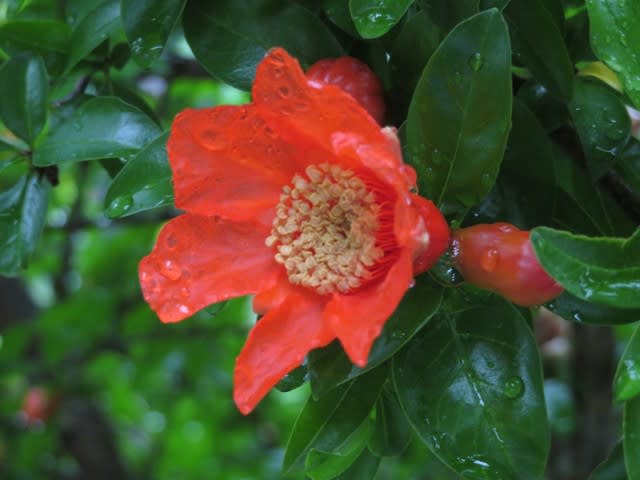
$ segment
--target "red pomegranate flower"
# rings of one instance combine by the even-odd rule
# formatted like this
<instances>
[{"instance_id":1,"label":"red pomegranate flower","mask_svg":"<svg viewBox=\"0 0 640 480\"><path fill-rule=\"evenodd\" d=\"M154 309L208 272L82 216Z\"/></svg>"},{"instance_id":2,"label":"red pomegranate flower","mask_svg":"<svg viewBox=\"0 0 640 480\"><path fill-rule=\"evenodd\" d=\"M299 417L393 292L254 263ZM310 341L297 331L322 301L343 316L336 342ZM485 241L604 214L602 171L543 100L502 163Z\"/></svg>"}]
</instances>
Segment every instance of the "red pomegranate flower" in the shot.
<instances>
[{"instance_id":1,"label":"red pomegranate flower","mask_svg":"<svg viewBox=\"0 0 640 480\"><path fill-rule=\"evenodd\" d=\"M397 138L393 129L381 129L354 99L337 87L307 80L298 63L280 48L272 49L258 67L250 105L187 110L175 117L167 147L173 175L176 206L188 212L166 223L151 254L140 261L139 274L144 297L165 323L179 321L214 302L254 293L254 310L265 315L254 326L237 360L234 376L234 399L241 412L248 414L283 375L299 365L311 349L321 347L338 338L354 364L365 366L371 345L411 284L413 275L427 269L447 248L450 232L441 214L431 202L410 192L415 188L415 171L403 164Z\"/></svg>"}]
</instances>

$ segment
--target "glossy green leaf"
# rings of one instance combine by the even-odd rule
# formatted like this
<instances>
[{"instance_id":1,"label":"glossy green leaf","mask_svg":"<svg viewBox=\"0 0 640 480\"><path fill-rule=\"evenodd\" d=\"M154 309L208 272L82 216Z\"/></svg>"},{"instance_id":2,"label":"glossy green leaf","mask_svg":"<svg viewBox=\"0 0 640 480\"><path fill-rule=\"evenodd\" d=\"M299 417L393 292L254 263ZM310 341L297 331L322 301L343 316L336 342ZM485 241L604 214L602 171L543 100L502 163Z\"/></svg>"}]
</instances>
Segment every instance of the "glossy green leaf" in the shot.
<instances>
[{"instance_id":1,"label":"glossy green leaf","mask_svg":"<svg viewBox=\"0 0 640 480\"><path fill-rule=\"evenodd\" d=\"M628 478L628 480L640 480L640 455L637 453L640 452L640 396L633 399L625 402L623 413L623 443L625 462Z\"/></svg>"},{"instance_id":2,"label":"glossy green leaf","mask_svg":"<svg viewBox=\"0 0 640 480\"><path fill-rule=\"evenodd\" d=\"M322 6L327 17L332 23L345 32L354 37L358 37L359 36L352 19L349 6L349 2L344 0L322 0Z\"/></svg>"},{"instance_id":3,"label":"glossy green leaf","mask_svg":"<svg viewBox=\"0 0 640 480\"><path fill-rule=\"evenodd\" d=\"M619 325L628 324L640 321L640 309L624 309L588 302L566 292L547 304L547 307L556 314L567 320L581 323L597 325Z\"/></svg>"},{"instance_id":4,"label":"glossy green leaf","mask_svg":"<svg viewBox=\"0 0 640 480\"><path fill-rule=\"evenodd\" d=\"M399 404L394 392L385 389L380 397L376 406L376 411L375 428L368 444L369 450L377 456L393 456L401 454L407 447L412 437L412 430Z\"/></svg>"},{"instance_id":5,"label":"glossy green leaf","mask_svg":"<svg viewBox=\"0 0 640 480\"><path fill-rule=\"evenodd\" d=\"M349 7L354 24L359 34L366 39L371 39L379 37L383 35L387 32L400 20L414 0L349 0Z\"/></svg>"},{"instance_id":6,"label":"glossy green leaf","mask_svg":"<svg viewBox=\"0 0 640 480\"><path fill-rule=\"evenodd\" d=\"M380 335L375 341L369 354L369 364L363 368L354 366L344 352L339 343L335 342L324 348L311 351L308 356L308 368L311 385L314 396L321 396L327 391L341 384L353 379L379 365L389 358L411 339L433 316L438 310L442 301L443 289L429 283L428 278L424 276L416 279L416 285L408 291L393 315L388 319Z\"/></svg>"},{"instance_id":7,"label":"glossy green leaf","mask_svg":"<svg viewBox=\"0 0 640 480\"><path fill-rule=\"evenodd\" d=\"M621 154L621 158L617 163L615 168L622 177L624 181L636 195L640 196L640 142L634 138L630 138L624 150Z\"/></svg>"},{"instance_id":8,"label":"glossy green leaf","mask_svg":"<svg viewBox=\"0 0 640 480\"><path fill-rule=\"evenodd\" d=\"M461 22L476 14L481 10L488 9L499 5L479 6L479 0L458 0L454 1L448 0L416 0L422 9L443 31L446 34Z\"/></svg>"},{"instance_id":9,"label":"glossy green leaf","mask_svg":"<svg viewBox=\"0 0 640 480\"><path fill-rule=\"evenodd\" d=\"M617 72L624 85L626 92L632 100L636 107L640 107L640 57L637 53L637 46L640 42L640 3L635 1L607 0L586 0L590 23L591 44L597 56L613 70Z\"/></svg>"},{"instance_id":10,"label":"glossy green leaf","mask_svg":"<svg viewBox=\"0 0 640 480\"><path fill-rule=\"evenodd\" d=\"M121 0L121 11L122 23L134 58L141 67L146 68L159 57L172 30L177 22L187 0L139 0L135 1Z\"/></svg>"},{"instance_id":11,"label":"glossy green leaf","mask_svg":"<svg viewBox=\"0 0 640 480\"><path fill-rule=\"evenodd\" d=\"M621 308L640 308L640 296L638 292L640 288L640 228L629 239L611 238L594 238L576 235L544 227L532 229L531 240L536 254L544 269L568 291L583 300Z\"/></svg>"},{"instance_id":12,"label":"glossy green leaf","mask_svg":"<svg viewBox=\"0 0 640 480\"><path fill-rule=\"evenodd\" d=\"M114 32L121 27L120 18L120 0L105 0L98 7L91 11L74 26L71 39L71 47L65 70L66 72L70 71L73 67L110 36Z\"/></svg>"},{"instance_id":13,"label":"glossy green leaf","mask_svg":"<svg viewBox=\"0 0 640 480\"><path fill-rule=\"evenodd\" d=\"M371 420L367 419L339 446L330 453L315 449L310 450L305 463L305 471L307 476L314 480L328 480L343 472L355 462L366 447L368 439L371 435L373 427Z\"/></svg>"},{"instance_id":14,"label":"glossy green leaf","mask_svg":"<svg viewBox=\"0 0 640 480\"><path fill-rule=\"evenodd\" d=\"M45 66L40 57L15 56L4 64L0 70L0 83L6 94L0 95L0 116L7 127L16 135L32 146L47 121L48 83L48 78Z\"/></svg>"},{"instance_id":15,"label":"glossy green leaf","mask_svg":"<svg viewBox=\"0 0 640 480\"><path fill-rule=\"evenodd\" d=\"M549 89L553 94L563 101L567 101L571 98L574 74L571 60L560 29L553 14L547 9L544 0L511 0L505 10L505 14L508 20L510 29L515 38L518 49L514 48L515 54L531 72L533 76Z\"/></svg>"},{"instance_id":16,"label":"glossy green leaf","mask_svg":"<svg viewBox=\"0 0 640 480\"><path fill-rule=\"evenodd\" d=\"M374 455L366 448L352 465L345 471L336 477L335 480L372 480L376 474L380 463L380 457Z\"/></svg>"},{"instance_id":17,"label":"glossy green leaf","mask_svg":"<svg viewBox=\"0 0 640 480\"><path fill-rule=\"evenodd\" d=\"M535 79L527 80L518 90L517 98L524 102L529 109L534 113L547 132L551 132L556 130L567 122L569 115L568 109L566 103L560 101L554 97L547 88Z\"/></svg>"},{"instance_id":18,"label":"glossy green leaf","mask_svg":"<svg viewBox=\"0 0 640 480\"><path fill-rule=\"evenodd\" d=\"M388 372L386 368L379 368L347 384L328 393L318 400L310 398L297 419L288 442L283 464L283 469L287 474L302 470L309 453L312 449L328 453L340 452L340 448L349 441L349 437L360 427L367 418L380 393L382 386L386 379Z\"/></svg>"},{"instance_id":19,"label":"glossy green leaf","mask_svg":"<svg viewBox=\"0 0 640 480\"><path fill-rule=\"evenodd\" d=\"M16 275L25 264L28 258L34 251L44 226L50 187L50 183L35 172L21 177L19 181L9 189L0 193L0 245L2 245L2 253L0 257L0 274L7 275Z\"/></svg>"},{"instance_id":20,"label":"glossy green leaf","mask_svg":"<svg viewBox=\"0 0 640 480\"><path fill-rule=\"evenodd\" d=\"M626 469L624 461L624 454L622 442L618 442L607 458L603 462L599 464L589 477L589 480L628 480L626 473Z\"/></svg>"},{"instance_id":21,"label":"glossy green leaf","mask_svg":"<svg viewBox=\"0 0 640 480\"><path fill-rule=\"evenodd\" d=\"M105 197L106 214L111 218L122 217L163 206L171 205L173 201L172 174L169 165L166 150L167 132L151 142L136 155L127 162L113 180Z\"/></svg>"},{"instance_id":22,"label":"glossy green leaf","mask_svg":"<svg viewBox=\"0 0 640 480\"><path fill-rule=\"evenodd\" d=\"M577 78L575 82L574 93L569 106L570 112L582 144L587 161L587 167L595 180L608 171L611 166L617 161L625 144L629 138L631 126L630 119L623 103L617 94L604 84L586 79Z\"/></svg>"},{"instance_id":23,"label":"glossy green leaf","mask_svg":"<svg viewBox=\"0 0 640 480\"><path fill-rule=\"evenodd\" d=\"M73 115L47 136L35 152L33 159L35 165L48 165L95 159L121 157L131 157L162 133L159 127L147 116L136 108L115 97L96 97L86 102L72 114Z\"/></svg>"},{"instance_id":24,"label":"glossy green leaf","mask_svg":"<svg viewBox=\"0 0 640 480\"><path fill-rule=\"evenodd\" d=\"M484 303L478 304L465 300L461 308L452 304L451 313L436 316L393 360L393 379L400 402L412 426L431 451L464 478L477 479L499 478L538 479L542 476L549 446L549 429L546 416L541 367L537 346L526 320L512 304L495 296L488 296Z\"/></svg>"},{"instance_id":25,"label":"glossy green leaf","mask_svg":"<svg viewBox=\"0 0 640 480\"><path fill-rule=\"evenodd\" d=\"M629 340L620 360L615 375L613 384L615 400L622 401L628 400L640 394L640 326L637 326L633 334Z\"/></svg>"},{"instance_id":26,"label":"glossy green leaf","mask_svg":"<svg viewBox=\"0 0 640 480\"><path fill-rule=\"evenodd\" d=\"M322 58L342 56L342 48L324 24L311 12L298 4L281 0L221 0L214 2L203 0L193 0L188 2L183 15L183 26L186 38L197 59L209 73L238 88L249 90L255 75L256 66L269 49L278 46L283 47L303 64L310 64ZM225 48L212 48L212 45L221 45Z\"/></svg>"},{"instance_id":27,"label":"glossy green leaf","mask_svg":"<svg viewBox=\"0 0 640 480\"><path fill-rule=\"evenodd\" d=\"M406 129L410 163L416 168L421 192L435 201L445 214L459 216L485 196L493 186L502 158L508 134L511 114L511 99L510 47L506 25L498 10L488 10L460 23L445 39L429 61L418 84L410 106Z\"/></svg>"}]
</instances>

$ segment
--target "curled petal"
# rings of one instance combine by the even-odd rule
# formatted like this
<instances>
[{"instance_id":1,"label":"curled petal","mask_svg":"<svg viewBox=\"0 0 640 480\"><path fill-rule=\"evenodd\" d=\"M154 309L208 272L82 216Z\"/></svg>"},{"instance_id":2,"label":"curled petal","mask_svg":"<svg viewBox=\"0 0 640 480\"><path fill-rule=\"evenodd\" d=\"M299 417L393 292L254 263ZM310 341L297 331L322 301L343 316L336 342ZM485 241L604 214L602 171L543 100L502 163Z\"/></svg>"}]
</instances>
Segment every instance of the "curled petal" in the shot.
<instances>
[{"instance_id":1,"label":"curled petal","mask_svg":"<svg viewBox=\"0 0 640 480\"><path fill-rule=\"evenodd\" d=\"M145 299L163 322L177 322L211 304L230 298L258 292L272 287L277 278L280 268L273 260L273 252L263 244L268 232L265 227L251 222L234 222L186 214L169 221L163 228L152 252L141 260L139 267L140 282Z\"/></svg>"},{"instance_id":2,"label":"curled petal","mask_svg":"<svg viewBox=\"0 0 640 480\"><path fill-rule=\"evenodd\" d=\"M324 319L340 341L345 351L353 363L361 367L366 365L369 352L374 341L379 335L385 323L394 311L410 285L412 278L412 263L411 252L407 250L402 252L396 263L389 270L383 281L350 295L336 295L328 302L324 315Z\"/></svg>"},{"instance_id":3,"label":"curled petal","mask_svg":"<svg viewBox=\"0 0 640 480\"><path fill-rule=\"evenodd\" d=\"M294 144L284 142L280 137L265 121L253 105L239 106L222 106L198 110L188 109L179 114L174 121L167 145L168 156L173 173L176 206L191 213L209 216L217 215L234 220L246 220L255 218L277 204L283 186L289 183L294 174L302 170L311 162L324 160L325 156L318 157Z\"/></svg>"},{"instance_id":4,"label":"curled petal","mask_svg":"<svg viewBox=\"0 0 640 480\"><path fill-rule=\"evenodd\" d=\"M250 413L260 401L283 376L301 364L309 350L327 345L334 337L331 331L324 326L322 319L322 312L325 302L319 301L317 296L313 295L308 296L303 293L295 293L290 295L277 307L271 310L253 327L243 348L237 359L234 374L234 399L239 410L244 414Z\"/></svg>"},{"instance_id":5,"label":"curled petal","mask_svg":"<svg viewBox=\"0 0 640 480\"><path fill-rule=\"evenodd\" d=\"M424 224L425 235L418 237L419 243L414 261L414 275L417 275L427 270L436 263L440 256L446 252L449 246L450 240L450 230L445 218L437 207L431 201L417 195L412 194L412 202L418 210ZM422 246L420 243L420 238L424 239Z\"/></svg>"},{"instance_id":6,"label":"curled petal","mask_svg":"<svg viewBox=\"0 0 640 480\"><path fill-rule=\"evenodd\" d=\"M311 142L323 148L332 148L334 154L339 155L337 151L340 145L340 136L347 135L362 145L367 145L371 148L377 145L389 152L372 158L364 155L361 159L363 166L373 169L399 167L402 163L401 156L392 152L397 152L397 145L383 133L375 121L355 99L338 87L331 85L318 84L313 86L309 84L297 61L280 48L270 50L267 56L258 66L252 93L256 107L264 117L282 136L293 143Z\"/></svg>"}]
</instances>

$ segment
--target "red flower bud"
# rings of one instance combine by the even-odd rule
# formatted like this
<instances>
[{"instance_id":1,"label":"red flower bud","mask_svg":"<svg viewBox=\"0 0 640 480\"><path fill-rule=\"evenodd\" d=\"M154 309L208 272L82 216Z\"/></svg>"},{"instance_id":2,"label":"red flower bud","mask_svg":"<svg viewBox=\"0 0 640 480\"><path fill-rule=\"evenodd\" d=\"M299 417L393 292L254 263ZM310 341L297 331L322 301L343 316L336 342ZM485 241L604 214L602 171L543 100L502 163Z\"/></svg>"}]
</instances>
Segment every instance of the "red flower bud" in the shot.
<instances>
[{"instance_id":1,"label":"red flower bud","mask_svg":"<svg viewBox=\"0 0 640 480\"><path fill-rule=\"evenodd\" d=\"M530 240L530 232L521 230L511 224L503 223L482 224L458 230L453 233L453 259L456 267L468 282L484 289L498 293L520 306L531 306L545 303L561 294L564 289L543 270L535 255Z\"/></svg>"},{"instance_id":2,"label":"red flower bud","mask_svg":"<svg viewBox=\"0 0 640 480\"><path fill-rule=\"evenodd\" d=\"M306 77L310 80L338 86L357 100L364 109L380 124L384 116L385 106L382 85L373 71L364 63L352 57L346 56L335 59L323 59L312 65L306 72Z\"/></svg>"},{"instance_id":3,"label":"red flower bud","mask_svg":"<svg viewBox=\"0 0 640 480\"><path fill-rule=\"evenodd\" d=\"M47 390L41 387L31 387L27 392L23 400L21 411L28 425L29 424L46 421L53 414L57 406L57 399L52 396Z\"/></svg>"}]
</instances>

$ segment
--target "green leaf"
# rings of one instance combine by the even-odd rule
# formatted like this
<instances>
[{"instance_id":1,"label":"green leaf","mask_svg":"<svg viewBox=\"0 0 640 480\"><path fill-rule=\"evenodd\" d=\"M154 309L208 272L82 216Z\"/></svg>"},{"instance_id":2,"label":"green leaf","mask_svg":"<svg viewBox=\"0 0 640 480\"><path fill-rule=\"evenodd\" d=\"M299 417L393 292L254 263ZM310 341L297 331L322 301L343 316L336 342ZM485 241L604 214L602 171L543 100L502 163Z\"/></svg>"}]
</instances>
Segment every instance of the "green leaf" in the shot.
<instances>
[{"instance_id":1,"label":"green leaf","mask_svg":"<svg viewBox=\"0 0 640 480\"><path fill-rule=\"evenodd\" d=\"M626 473L626 468L624 462L623 442L618 442L605 461L599 464L589 477L589 480L628 480Z\"/></svg>"},{"instance_id":2,"label":"green leaf","mask_svg":"<svg viewBox=\"0 0 640 480\"><path fill-rule=\"evenodd\" d=\"M136 108L115 97L97 97L87 101L78 108L70 118L49 134L35 152L33 159L34 164L39 166L96 159L132 156L161 134L160 128L147 116Z\"/></svg>"},{"instance_id":3,"label":"green leaf","mask_svg":"<svg viewBox=\"0 0 640 480\"><path fill-rule=\"evenodd\" d=\"M348 2L343 0L323 0L322 5L327 18L336 26L353 37L357 37L359 36L352 19Z\"/></svg>"},{"instance_id":4,"label":"green leaf","mask_svg":"<svg viewBox=\"0 0 640 480\"><path fill-rule=\"evenodd\" d=\"M146 68L159 57L172 30L177 22L187 0L141 0L135 1L121 0L121 11L122 23L135 60L141 67Z\"/></svg>"},{"instance_id":5,"label":"green leaf","mask_svg":"<svg viewBox=\"0 0 640 480\"><path fill-rule=\"evenodd\" d=\"M548 89L534 78L525 82L518 90L516 97L525 103L529 109L533 112L544 127L547 132L555 131L566 123L569 115L566 103L561 102L552 96Z\"/></svg>"},{"instance_id":6,"label":"green leaf","mask_svg":"<svg viewBox=\"0 0 640 480\"><path fill-rule=\"evenodd\" d=\"M581 141L587 161L587 166L594 180L601 177L618 159L629 137L631 128L630 118L622 101L614 91L602 83L585 79L577 78L575 82L574 93L569 106L570 112Z\"/></svg>"},{"instance_id":7,"label":"green leaf","mask_svg":"<svg viewBox=\"0 0 640 480\"><path fill-rule=\"evenodd\" d=\"M204 0L193 0L188 2L183 15L183 26L186 38L195 56L208 72L224 81L240 89L249 90L254 79L256 67L270 48L278 46L283 47L303 64L310 64L322 58L337 57L343 54L342 48L324 24L313 13L301 6L284 0L219 0L215 2ZM212 45L224 45L224 48L212 48Z\"/></svg>"},{"instance_id":8,"label":"green leaf","mask_svg":"<svg viewBox=\"0 0 640 480\"><path fill-rule=\"evenodd\" d=\"M640 296L638 292L640 288L640 228L628 239L602 237L594 238L577 235L544 227L539 227L531 231L531 241L539 261L545 270L568 291L583 300L621 308L640 308Z\"/></svg>"},{"instance_id":9,"label":"green leaf","mask_svg":"<svg viewBox=\"0 0 640 480\"><path fill-rule=\"evenodd\" d=\"M623 401L628 400L640 394L640 326L636 326L635 330L628 343L619 361L613 382L614 396L617 401Z\"/></svg>"},{"instance_id":10,"label":"green leaf","mask_svg":"<svg viewBox=\"0 0 640 480\"><path fill-rule=\"evenodd\" d=\"M391 29L403 16L414 0L349 0L349 7L354 24L359 34L366 39L371 39L379 37L383 35Z\"/></svg>"},{"instance_id":11,"label":"green leaf","mask_svg":"<svg viewBox=\"0 0 640 480\"><path fill-rule=\"evenodd\" d=\"M45 221L50 185L46 179L40 177L39 173L32 173L21 177L16 184L8 190L0 193L0 245L2 245L2 255L0 255L0 273L6 275L16 275L25 264L28 258L34 251L43 229Z\"/></svg>"},{"instance_id":12,"label":"green leaf","mask_svg":"<svg viewBox=\"0 0 640 480\"><path fill-rule=\"evenodd\" d=\"M442 301L443 289L429 283L427 277L423 276L416 279L416 285L408 291L393 315L388 319L380 335L374 343L369 354L368 366L361 368L354 366L344 352L339 343L335 342L324 348L311 351L308 356L308 369L313 393L316 397L341 384L353 379L379 365L399 350L429 321L438 310Z\"/></svg>"},{"instance_id":13,"label":"green leaf","mask_svg":"<svg viewBox=\"0 0 640 480\"><path fill-rule=\"evenodd\" d=\"M636 195L640 196L640 143L634 138L630 138L627 145L622 153L621 158L616 165L616 169L629 187Z\"/></svg>"},{"instance_id":14,"label":"green leaf","mask_svg":"<svg viewBox=\"0 0 640 480\"><path fill-rule=\"evenodd\" d=\"M620 325L633 323L640 320L640 309L626 309L616 308L604 305L588 302L566 292L547 304L547 307L556 314L567 320L581 323L597 325Z\"/></svg>"},{"instance_id":15,"label":"green leaf","mask_svg":"<svg viewBox=\"0 0 640 480\"><path fill-rule=\"evenodd\" d=\"M569 435L575 430L576 418L575 403L571 389L567 384L559 380L553 378L544 381L544 389L549 425L554 433L565 436Z\"/></svg>"},{"instance_id":16,"label":"green leaf","mask_svg":"<svg viewBox=\"0 0 640 480\"><path fill-rule=\"evenodd\" d=\"M407 447L412 437L412 433L411 428L399 404L394 392L389 391L385 389L379 399L376 408L375 428L368 444L369 450L377 456L393 456L401 454Z\"/></svg>"},{"instance_id":17,"label":"green leaf","mask_svg":"<svg viewBox=\"0 0 640 480\"><path fill-rule=\"evenodd\" d=\"M452 312L435 317L393 360L393 379L400 402L412 426L431 451L463 477L476 479L495 478L540 479L543 473L549 445L549 434L543 390L541 364L535 340L525 318L512 304L492 294L481 305L465 301L462 309L453 304Z\"/></svg>"},{"instance_id":18,"label":"green leaf","mask_svg":"<svg viewBox=\"0 0 640 480\"><path fill-rule=\"evenodd\" d=\"M493 7L493 5L480 7L478 0L458 0L454 1L448 0L418 0L417 2L421 7L434 22L442 28L443 32L447 33L462 21L471 17L480 11Z\"/></svg>"},{"instance_id":19,"label":"green leaf","mask_svg":"<svg viewBox=\"0 0 640 480\"><path fill-rule=\"evenodd\" d=\"M627 93L636 107L640 108L640 56L638 56L636 47L640 42L640 3L633 1L607 0L587 0L586 3L590 22L591 44L597 56L613 70L618 73Z\"/></svg>"},{"instance_id":20,"label":"green leaf","mask_svg":"<svg viewBox=\"0 0 640 480\"><path fill-rule=\"evenodd\" d=\"M367 418L340 446L330 453L315 449L310 450L305 463L305 470L307 475L313 480L328 480L343 472L355 462L366 447L369 438L372 432L372 422Z\"/></svg>"},{"instance_id":21,"label":"green leaf","mask_svg":"<svg viewBox=\"0 0 640 480\"><path fill-rule=\"evenodd\" d=\"M71 42L71 47L68 60L65 68L65 72L69 72L74 66L84 58L121 26L120 19L120 0L105 0L98 7L91 11L81 20L76 24L72 33Z\"/></svg>"},{"instance_id":22,"label":"green leaf","mask_svg":"<svg viewBox=\"0 0 640 480\"><path fill-rule=\"evenodd\" d=\"M623 411L623 443L625 462L628 478L630 480L640 480L640 455L637 454L640 452L640 396L626 402Z\"/></svg>"},{"instance_id":23,"label":"green leaf","mask_svg":"<svg viewBox=\"0 0 640 480\"><path fill-rule=\"evenodd\" d=\"M366 448L350 467L335 478L335 480L372 480L377 472L381 459L373 454Z\"/></svg>"},{"instance_id":24,"label":"green leaf","mask_svg":"<svg viewBox=\"0 0 640 480\"><path fill-rule=\"evenodd\" d=\"M409 109L407 124L407 136L410 163L416 168L421 192L435 201L445 214L462 216L466 210L484 197L492 187L501 162L508 134L511 114L511 92L510 51L507 27L500 13L495 9L480 13L458 25L445 39L429 61L418 84Z\"/></svg>"},{"instance_id":25,"label":"green leaf","mask_svg":"<svg viewBox=\"0 0 640 480\"><path fill-rule=\"evenodd\" d=\"M313 449L328 453L340 452L342 445L349 442L349 438L363 423L368 418L369 414L379 395L387 376L387 369L382 367L362 376L348 384L330 392L318 400L310 398L297 419L287 446L282 469L287 473L301 471L309 452Z\"/></svg>"},{"instance_id":26,"label":"green leaf","mask_svg":"<svg viewBox=\"0 0 640 480\"><path fill-rule=\"evenodd\" d=\"M145 147L134 157L129 160L112 181L105 198L106 214L111 218L125 217L133 214L163 206L171 205L173 201L172 176L168 161L166 150L166 143L169 133L167 132L154 140Z\"/></svg>"},{"instance_id":27,"label":"green leaf","mask_svg":"<svg viewBox=\"0 0 640 480\"><path fill-rule=\"evenodd\" d=\"M514 49L516 56L520 57L525 66L529 69L535 78L548 88L550 92L565 102L571 98L574 73L572 63L560 29L553 14L547 9L544 0L511 0L505 11L514 40Z\"/></svg>"},{"instance_id":28,"label":"green leaf","mask_svg":"<svg viewBox=\"0 0 640 480\"><path fill-rule=\"evenodd\" d=\"M40 57L19 56L11 58L0 70L0 83L7 93L0 96L0 116L5 124L14 134L33 146L38 135L42 131L47 119L48 85L48 78L45 66Z\"/></svg>"}]
</instances>

